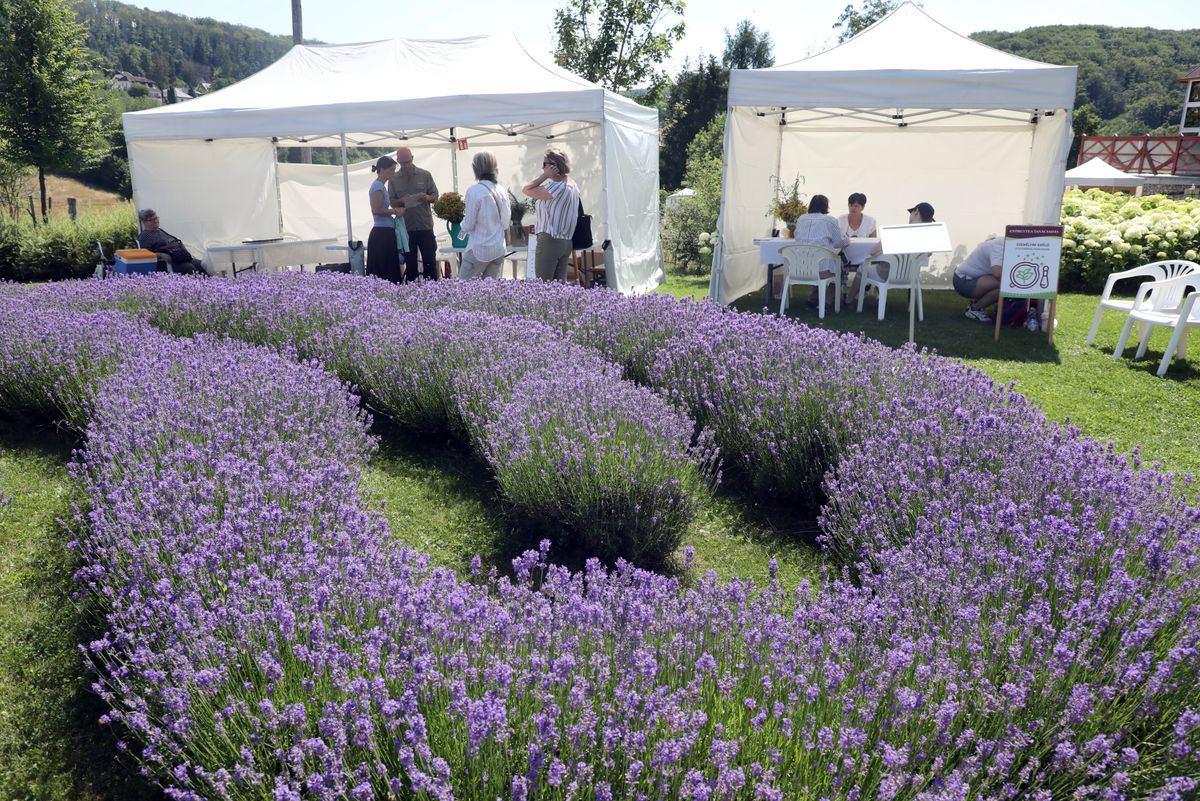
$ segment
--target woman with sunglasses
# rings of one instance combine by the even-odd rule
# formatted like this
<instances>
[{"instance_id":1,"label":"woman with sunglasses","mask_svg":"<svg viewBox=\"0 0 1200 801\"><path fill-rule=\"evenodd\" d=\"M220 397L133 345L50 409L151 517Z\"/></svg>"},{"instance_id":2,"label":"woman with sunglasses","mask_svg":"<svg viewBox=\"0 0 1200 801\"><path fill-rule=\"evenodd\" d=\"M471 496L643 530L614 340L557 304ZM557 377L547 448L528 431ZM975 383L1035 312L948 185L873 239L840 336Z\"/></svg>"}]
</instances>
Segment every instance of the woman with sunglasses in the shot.
<instances>
[{"instance_id":1,"label":"woman with sunglasses","mask_svg":"<svg viewBox=\"0 0 1200 801\"><path fill-rule=\"evenodd\" d=\"M578 185L569 177L570 161L564 151L550 147L544 152L543 173L522 187L525 195L536 200L536 226L535 269L538 279L564 281L572 252L572 238L579 214L580 202Z\"/></svg>"}]
</instances>

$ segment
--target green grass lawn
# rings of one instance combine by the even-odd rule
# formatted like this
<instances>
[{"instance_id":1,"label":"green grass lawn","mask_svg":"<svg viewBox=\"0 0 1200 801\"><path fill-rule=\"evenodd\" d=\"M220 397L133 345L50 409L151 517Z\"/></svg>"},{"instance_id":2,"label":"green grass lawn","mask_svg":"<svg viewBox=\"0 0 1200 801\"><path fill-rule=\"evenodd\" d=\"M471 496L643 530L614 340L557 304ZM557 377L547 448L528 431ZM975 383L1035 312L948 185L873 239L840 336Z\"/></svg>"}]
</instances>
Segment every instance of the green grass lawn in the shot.
<instances>
[{"instance_id":1,"label":"green grass lawn","mask_svg":"<svg viewBox=\"0 0 1200 801\"><path fill-rule=\"evenodd\" d=\"M62 521L69 521L79 493L64 467L75 444L51 427L0 419L0 694L0 799L70 800L162 798L120 763L110 734L96 722L104 707L90 689L90 680L76 647L98 636L72 597L75 560L66 546L69 535Z\"/></svg>"}]
</instances>

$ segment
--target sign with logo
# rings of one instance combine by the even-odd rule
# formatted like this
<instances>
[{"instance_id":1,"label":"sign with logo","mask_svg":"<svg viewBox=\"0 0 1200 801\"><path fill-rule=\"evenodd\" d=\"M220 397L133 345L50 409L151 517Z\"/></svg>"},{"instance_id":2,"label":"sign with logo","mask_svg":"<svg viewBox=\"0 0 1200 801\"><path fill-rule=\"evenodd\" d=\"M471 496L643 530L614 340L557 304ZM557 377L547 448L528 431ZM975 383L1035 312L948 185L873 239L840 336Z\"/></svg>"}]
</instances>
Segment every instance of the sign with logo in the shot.
<instances>
[{"instance_id":1,"label":"sign with logo","mask_svg":"<svg viewBox=\"0 0 1200 801\"><path fill-rule=\"evenodd\" d=\"M1062 244L1063 226L1010 226L1006 227L1003 255L1000 294L1005 297L1052 299L1056 297Z\"/></svg>"}]
</instances>

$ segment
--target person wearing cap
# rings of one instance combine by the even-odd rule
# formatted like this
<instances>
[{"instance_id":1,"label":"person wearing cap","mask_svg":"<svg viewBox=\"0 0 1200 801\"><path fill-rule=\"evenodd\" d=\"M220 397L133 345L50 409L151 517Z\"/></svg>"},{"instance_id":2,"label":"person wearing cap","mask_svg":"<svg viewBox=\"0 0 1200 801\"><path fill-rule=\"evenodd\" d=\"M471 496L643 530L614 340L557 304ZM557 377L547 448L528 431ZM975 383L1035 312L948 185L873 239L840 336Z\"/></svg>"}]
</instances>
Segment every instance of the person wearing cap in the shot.
<instances>
[{"instance_id":1,"label":"person wearing cap","mask_svg":"<svg viewBox=\"0 0 1200 801\"><path fill-rule=\"evenodd\" d=\"M935 211L933 206L926 202L920 202L906 210L909 214L908 224L932 223L937 221L933 218ZM875 261L873 266L880 278L886 281L890 271L890 264L882 261ZM859 269L856 273L855 278L850 288L848 297L856 298L859 292L859 286L863 271ZM880 250L877 246L872 255L878 254Z\"/></svg>"},{"instance_id":2,"label":"person wearing cap","mask_svg":"<svg viewBox=\"0 0 1200 801\"><path fill-rule=\"evenodd\" d=\"M987 312L988 308L996 303L999 296L1004 240L998 237L992 237L979 244L966 259L956 267L953 276L953 286L957 293L971 301L965 313L966 318L990 323L994 318Z\"/></svg>"},{"instance_id":3,"label":"person wearing cap","mask_svg":"<svg viewBox=\"0 0 1200 801\"><path fill-rule=\"evenodd\" d=\"M200 259L194 258L180 239L160 228L159 216L153 209L147 208L139 211L138 218L142 229L137 238L138 246L157 254L160 270L169 268L176 272L185 274L192 273L207 274Z\"/></svg>"},{"instance_id":4,"label":"person wearing cap","mask_svg":"<svg viewBox=\"0 0 1200 801\"><path fill-rule=\"evenodd\" d=\"M907 210L910 216L909 220L909 224L928 223L935 222L933 206L926 202L920 202Z\"/></svg>"}]
</instances>

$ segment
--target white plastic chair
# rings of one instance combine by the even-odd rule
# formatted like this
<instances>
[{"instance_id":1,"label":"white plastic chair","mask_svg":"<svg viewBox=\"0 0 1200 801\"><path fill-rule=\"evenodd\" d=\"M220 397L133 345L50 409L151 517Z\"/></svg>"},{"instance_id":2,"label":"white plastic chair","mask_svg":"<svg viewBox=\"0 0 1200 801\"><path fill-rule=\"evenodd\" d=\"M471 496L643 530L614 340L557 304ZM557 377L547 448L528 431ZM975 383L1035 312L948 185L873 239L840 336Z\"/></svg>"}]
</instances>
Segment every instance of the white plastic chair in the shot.
<instances>
[{"instance_id":1,"label":"white plastic chair","mask_svg":"<svg viewBox=\"0 0 1200 801\"><path fill-rule=\"evenodd\" d=\"M841 263L836 251L820 245L804 243L782 246L779 253L784 257L787 270L784 281L781 295L779 315L784 316L789 300L790 288L795 285L816 286L818 293L818 310L819 318L824 319L826 287L832 286L834 294L835 310L840 312L841 304L840 283ZM821 277L822 263L830 273L829 277Z\"/></svg>"},{"instance_id":2,"label":"white plastic chair","mask_svg":"<svg viewBox=\"0 0 1200 801\"><path fill-rule=\"evenodd\" d=\"M1113 299L1111 295L1117 281L1128 278L1149 277L1152 281L1159 282L1181 276L1200 272L1200 264L1183 260L1168 260L1151 263L1120 272L1109 274L1085 343L1091 345L1095 341L1103 310L1107 308L1128 314L1135 306L1135 300ZM1145 307L1154 308L1153 299L1148 297ZM1176 297L1176 308L1179 299Z\"/></svg>"},{"instance_id":3,"label":"white plastic chair","mask_svg":"<svg viewBox=\"0 0 1200 801\"><path fill-rule=\"evenodd\" d=\"M881 322L884 318L888 290L893 289L912 289L915 282L917 318L923 321L923 299L920 281L921 270L928 264L931 253L875 256L862 266L863 278L859 283L857 303L857 312L863 312L866 291L868 285L875 285L878 291L878 302L877 317ZM883 278L880 266L888 266L887 278Z\"/></svg>"},{"instance_id":4,"label":"white plastic chair","mask_svg":"<svg viewBox=\"0 0 1200 801\"><path fill-rule=\"evenodd\" d=\"M1113 354L1114 359L1120 358L1126 346L1134 324L1138 323L1144 325L1135 358L1141 358L1145 354L1153 327L1159 326L1173 328L1172 334L1157 371L1158 376L1164 376L1176 352L1181 358L1186 356L1187 332L1192 328L1200 328L1200 273L1192 273L1161 281L1144 284L1139 290ZM1184 296L1185 290L1191 290Z\"/></svg>"}]
</instances>

